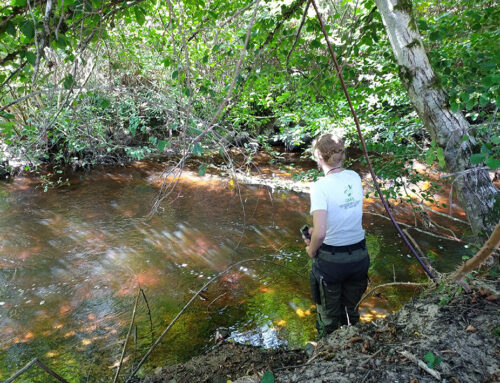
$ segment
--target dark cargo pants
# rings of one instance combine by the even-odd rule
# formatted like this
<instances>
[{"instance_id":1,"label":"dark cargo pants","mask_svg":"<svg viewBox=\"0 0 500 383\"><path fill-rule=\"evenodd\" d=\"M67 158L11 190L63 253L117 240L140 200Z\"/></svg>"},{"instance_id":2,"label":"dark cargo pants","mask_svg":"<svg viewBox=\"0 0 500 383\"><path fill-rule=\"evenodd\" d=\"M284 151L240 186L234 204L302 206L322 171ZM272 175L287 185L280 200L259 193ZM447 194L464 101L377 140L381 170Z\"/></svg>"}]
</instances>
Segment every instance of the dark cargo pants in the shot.
<instances>
[{"instance_id":1,"label":"dark cargo pants","mask_svg":"<svg viewBox=\"0 0 500 383\"><path fill-rule=\"evenodd\" d=\"M354 324L359 322L359 313L355 308L367 286L368 272L370 261L366 247L350 251L334 251L321 247L313 261L313 265L310 276L312 295L317 307L318 316L316 326L320 338L340 327L349 323Z\"/></svg>"}]
</instances>

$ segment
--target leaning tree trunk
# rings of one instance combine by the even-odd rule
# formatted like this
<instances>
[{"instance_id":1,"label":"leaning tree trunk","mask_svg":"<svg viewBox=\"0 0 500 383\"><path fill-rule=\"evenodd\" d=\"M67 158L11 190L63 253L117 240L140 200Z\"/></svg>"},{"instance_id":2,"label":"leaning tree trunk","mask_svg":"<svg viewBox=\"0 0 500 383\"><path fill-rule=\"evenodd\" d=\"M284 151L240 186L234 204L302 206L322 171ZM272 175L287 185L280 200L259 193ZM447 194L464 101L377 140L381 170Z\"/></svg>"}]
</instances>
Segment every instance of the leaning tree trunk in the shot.
<instances>
[{"instance_id":1,"label":"leaning tree trunk","mask_svg":"<svg viewBox=\"0 0 500 383\"><path fill-rule=\"evenodd\" d=\"M434 141L443 148L446 165L449 171L456 174L454 185L460 203L467 215L475 234L485 238L489 235L500 218L500 194L489 178L489 172L482 166L470 164L470 157L476 144L473 138L463 140L464 136L469 136L470 126L461 112L453 113L450 109L448 96L440 85L427 57L416 23L413 17L411 0L374 0L382 17L396 59L399 66L399 75L414 107Z\"/></svg>"}]
</instances>

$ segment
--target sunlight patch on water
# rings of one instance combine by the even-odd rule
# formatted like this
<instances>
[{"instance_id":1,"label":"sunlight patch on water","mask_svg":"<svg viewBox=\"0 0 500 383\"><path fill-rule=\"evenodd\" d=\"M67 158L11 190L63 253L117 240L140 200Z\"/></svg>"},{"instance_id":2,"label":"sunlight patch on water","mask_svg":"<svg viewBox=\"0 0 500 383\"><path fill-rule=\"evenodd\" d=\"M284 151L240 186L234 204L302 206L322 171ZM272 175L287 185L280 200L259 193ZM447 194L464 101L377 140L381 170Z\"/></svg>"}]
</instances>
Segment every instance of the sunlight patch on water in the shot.
<instances>
[{"instance_id":1,"label":"sunlight patch on water","mask_svg":"<svg viewBox=\"0 0 500 383\"><path fill-rule=\"evenodd\" d=\"M231 332L230 339L238 343L247 344L258 347L264 347L268 348L281 346L286 345L286 341L278 337L277 329L273 325L272 323L267 323L254 329L242 332L240 331L235 331Z\"/></svg>"}]
</instances>

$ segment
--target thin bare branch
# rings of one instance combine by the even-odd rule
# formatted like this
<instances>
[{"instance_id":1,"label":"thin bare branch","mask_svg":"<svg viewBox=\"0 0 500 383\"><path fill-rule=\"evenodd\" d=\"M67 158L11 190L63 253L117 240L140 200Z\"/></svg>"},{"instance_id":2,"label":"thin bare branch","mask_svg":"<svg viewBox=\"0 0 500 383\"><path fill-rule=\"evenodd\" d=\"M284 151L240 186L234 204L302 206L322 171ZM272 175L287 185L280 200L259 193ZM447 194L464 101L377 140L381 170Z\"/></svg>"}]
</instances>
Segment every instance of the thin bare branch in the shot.
<instances>
[{"instance_id":1,"label":"thin bare branch","mask_svg":"<svg viewBox=\"0 0 500 383\"><path fill-rule=\"evenodd\" d=\"M287 55L286 62L286 68L288 71L290 57L297 43L300 36L301 31L305 22L310 4L311 4L311 0L308 0L307 4L304 10L300 24L295 37L294 43L293 43L291 48Z\"/></svg>"},{"instance_id":2,"label":"thin bare branch","mask_svg":"<svg viewBox=\"0 0 500 383\"><path fill-rule=\"evenodd\" d=\"M142 290L139 286L139 290L136 296L133 308L131 321L130 324L123 346L122 351L117 369L112 383L116 383L120 372L124 357L126 351L126 347L132 331L133 326L135 321L135 317L139 298Z\"/></svg>"},{"instance_id":3,"label":"thin bare branch","mask_svg":"<svg viewBox=\"0 0 500 383\"><path fill-rule=\"evenodd\" d=\"M8 379L2 382L5 383L11 383L25 372L35 365L37 365L49 374L60 382L63 383L69 383L69 382L56 373L37 358L35 358L25 365L22 369L18 371L12 376Z\"/></svg>"}]
</instances>

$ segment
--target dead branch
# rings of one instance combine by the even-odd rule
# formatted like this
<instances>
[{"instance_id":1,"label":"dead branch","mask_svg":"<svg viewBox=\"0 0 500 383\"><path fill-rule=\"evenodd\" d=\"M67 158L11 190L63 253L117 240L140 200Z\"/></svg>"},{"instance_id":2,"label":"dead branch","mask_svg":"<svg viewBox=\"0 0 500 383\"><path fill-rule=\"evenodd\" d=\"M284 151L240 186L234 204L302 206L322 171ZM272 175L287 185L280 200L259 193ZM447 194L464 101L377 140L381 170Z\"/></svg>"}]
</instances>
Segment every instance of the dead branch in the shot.
<instances>
[{"instance_id":1,"label":"dead branch","mask_svg":"<svg viewBox=\"0 0 500 383\"><path fill-rule=\"evenodd\" d=\"M448 214L443 213L426 206L424 204L420 204L420 207L435 214L440 216L445 217L451 220L462 223L468 226L470 226L470 222L454 217Z\"/></svg>"},{"instance_id":2,"label":"dead branch","mask_svg":"<svg viewBox=\"0 0 500 383\"><path fill-rule=\"evenodd\" d=\"M151 344L153 344L154 340L154 334L152 317L150 307L147 298L143 289L141 287L140 290L142 294L144 300L148 311L148 314L150 322L150 330L152 339L151 340Z\"/></svg>"},{"instance_id":3,"label":"dead branch","mask_svg":"<svg viewBox=\"0 0 500 383\"><path fill-rule=\"evenodd\" d=\"M294 42L288 53L286 60L286 67L288 71L289 61L290 57L297 43L300 36L300 34L306 19L309 7L311 3L311 1L309 0L304 10L300 24L296 34Z\"/></svg>"},{"instance_id":4,"label":"dead branch","mask_svg":"<svg viewBox=\"0 0 500 383\"><path fill-rule=\"evenodd\" d=\"M112 383L116 383L122 366L127 344L130 337L135 319L136 311L140 294L140 293L143 289L139 289L135 301L132 314L132 317L128 331L123 347L119 362L115 376Z\"/></svg>"},{"instance_id":5,"label":"dead branch","mask_svg":"<svg viewBox=\"0 0 500 383\"><path fill-rule=\"evenodd\" d=\"M407 351L400 351L399 353L411 361L416 364L422 369L431 375L439 381L441 381L441 377L440 373L433 369L429 368L426 364L426 363L421 360L420 360L415 356Z\"/></svg>"},{"instance_id":6,"label":"dead branch","mask_svg":"<svg viewBox=\"0 0 500 383\"><path fill-rule=\"evenodd\" d=\"M465 243L469 243L458 238L454 237L436 234L410 225L402 222L397 221L398 224L407 228L410 228L419 232L438 238L448 240ZM364 211L363 214L368 214L383 218L387 220L390 220L390 218L382 214L377 213L368 211Z\"/></svg>"},{"instance_id":7,"label":"dead branch","mask_svg":"<svg viewBox=\"0 0 500 383\"><path fill-rule=\"evenodd\" d=\"M37 365L60 382L63 383L70 383L52 370L37 358L35 358L28 363L21 369L8 379L2 382L5 383L10 383L12 382L21 375L28 370L34 365L36 364Z\"/></svg>"},{"instance_id":8,"label":"dead branch","mask_svg":"<svg viewBox=\"0 0 500 383\"><path fill-rule=\"evenodd\" d=\"M491 254L494 251L499 248L500 242L500 223L496 225L496 226L493 232L489 238L484 244L480 250L476 254L476 255L467 261L452 274L451 278L456 281L460 281L466 274L478 268Z\"/></svg>"},{"instance_id":9,"label":"dead branch","mask_svg":"<svg viewBox=\"0 0 500 383\"><path fill-rule=\"evenodd\" d=\"M407 229L403 229L403 231L407 236L412 243L413 245L419 253L422 259L426 264L426 265L437 280L441 280L441 277L440 273L435 270L431 265L425 253L423 252L418 243L409 233Z\"/></svg>"}]
</instances>

